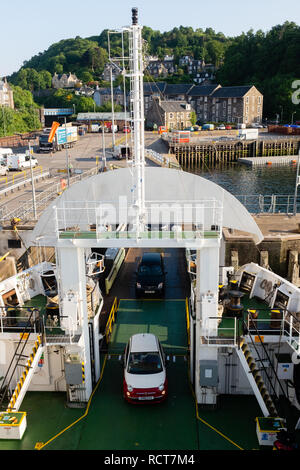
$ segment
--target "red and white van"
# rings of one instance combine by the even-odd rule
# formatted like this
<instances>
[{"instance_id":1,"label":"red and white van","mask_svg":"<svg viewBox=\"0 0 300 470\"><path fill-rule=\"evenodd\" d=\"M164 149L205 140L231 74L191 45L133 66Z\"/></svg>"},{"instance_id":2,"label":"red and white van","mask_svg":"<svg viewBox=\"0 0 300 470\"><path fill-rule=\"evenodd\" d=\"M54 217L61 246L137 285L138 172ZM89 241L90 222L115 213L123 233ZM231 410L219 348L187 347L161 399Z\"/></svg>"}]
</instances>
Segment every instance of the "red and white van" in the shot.
<instances>
[{"instance_id":1,"label":"red and white van","mask_svg":"<svg viewBox=\"0 0 300 470\"><path fill-rule=\"evenodd\" d=\"M123 393L126 400L131 403L151 403L164 401L167 395L167 376L166 378L165 356L161 345L158 339L155 335L148 333L134 334L130 339L125 349L124 366Z\"/></svg>"}]
</instances>

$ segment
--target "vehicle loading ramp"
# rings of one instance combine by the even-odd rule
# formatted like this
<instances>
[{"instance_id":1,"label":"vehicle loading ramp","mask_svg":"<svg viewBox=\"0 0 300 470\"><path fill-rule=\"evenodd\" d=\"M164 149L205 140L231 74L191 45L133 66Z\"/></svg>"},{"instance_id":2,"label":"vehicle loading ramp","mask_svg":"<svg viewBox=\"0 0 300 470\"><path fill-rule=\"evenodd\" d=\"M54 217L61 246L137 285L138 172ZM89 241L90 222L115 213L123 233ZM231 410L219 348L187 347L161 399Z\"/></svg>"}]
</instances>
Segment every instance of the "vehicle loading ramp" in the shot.
<instances>
[{"instance_id":1,"label":"vehicle loading ramp","mask_svg":"<svg viewBox=\"0 0 300 470\"><path fill-rule=\"evenodd\" d=\"M123 354L126 345L129 339L133 334L140 333L151 333L156 335L160 340L166 354L179 355L187 355L187 347L186 307L185 300L181 299L162 300L160 299L138 300L134 299L120 299L117 314L116 324L112 333L109 352Z\"/></svg>"}]
</instances>

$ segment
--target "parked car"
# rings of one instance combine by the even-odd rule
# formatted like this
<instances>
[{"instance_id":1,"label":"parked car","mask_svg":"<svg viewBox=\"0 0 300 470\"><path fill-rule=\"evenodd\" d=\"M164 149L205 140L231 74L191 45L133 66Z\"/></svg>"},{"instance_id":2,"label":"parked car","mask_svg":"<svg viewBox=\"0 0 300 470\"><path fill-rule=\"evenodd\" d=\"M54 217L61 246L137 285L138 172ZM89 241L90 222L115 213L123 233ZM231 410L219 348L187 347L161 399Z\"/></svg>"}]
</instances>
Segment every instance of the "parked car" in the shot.
<instances>
[{"instance_id":1,"label":"parked car","mask_svg":"<svg viewBox=\"0 0 300 470\"><path fill-rule=\"evenodd\" d=\"M165 289L165 274L163 257L161 253L153 252L147 252L143 254L142 259L138 267L136 274L136 296L138 297L142 294L153 294L164 295Z\"/></svg>"},{"instance_id":2,"label":"parked car","mask_svg":"<svg viewBox=\"0 0 300 470\"><path fill-rule=\"evenodd\" d=\"M232 126L230 125L226 125L225 128L227 130L231 130L232 128Z\"/></svg>"},{"instance_id":3,"label":"parked car","mask_svg":"<svg viewBox=\"0 0 300 470\"><path fill-rule=\"evenodd\" d=\"M159 340L154 334L146 333L140 333L131 336L125 350L124 359L123 394L126 401L130 403L160 402L166 399L168 386L166 372L166 362L163 350Z\"/></svg>"},{"instance_id":4,"label":"parked car","mask_svg":"<svg viewBox=\"0 0 300 470\"><path fill-rule=\"evenodd\" d=\"M223 125L221 125L217 127L217 130L225 130L225 126Z\"/></svg>"}]
</instances>

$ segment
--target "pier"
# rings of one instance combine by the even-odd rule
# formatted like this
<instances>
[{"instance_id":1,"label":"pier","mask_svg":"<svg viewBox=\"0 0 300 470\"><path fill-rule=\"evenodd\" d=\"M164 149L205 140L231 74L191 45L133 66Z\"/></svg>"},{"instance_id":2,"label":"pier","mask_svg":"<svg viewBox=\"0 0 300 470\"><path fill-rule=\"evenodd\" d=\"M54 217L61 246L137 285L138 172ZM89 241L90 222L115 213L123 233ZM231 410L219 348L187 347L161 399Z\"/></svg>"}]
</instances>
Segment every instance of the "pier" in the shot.
<instances>
[{"instance_id":1,"label":"pier","mask_svg":"<svg viewBox=\"0 0 300 470\"><path fill-rule=\"evenodd\" d=\"M260 157L244 158L238 159L238 163L244 164L248 166L255 167L268 165L281 166L295 164L297 163L297 156L277 156L275 157Z\"/></svg>"},{"instance_id":2,"label":"pier","mask_svg":"<svg viewBox=\"0 0 300 470\"><path fill-rule=\"evenodd\" d=\"M174 143L167 139L164 139L168 146L168 152L175 157L179 164L184 168L192 168L201 167L204 165L213 165L219 163L225 163L240 162L244 159L254 159L258 157L265 157L269 159L271 157L290 157L293 161L298 154L300 143L300 137L274 136L263 137L256 140L241 140L236 138L217 136L212 135L209 139L201 140L199 136L191 136L190 143Z\"/></svg>"}]
</instances>

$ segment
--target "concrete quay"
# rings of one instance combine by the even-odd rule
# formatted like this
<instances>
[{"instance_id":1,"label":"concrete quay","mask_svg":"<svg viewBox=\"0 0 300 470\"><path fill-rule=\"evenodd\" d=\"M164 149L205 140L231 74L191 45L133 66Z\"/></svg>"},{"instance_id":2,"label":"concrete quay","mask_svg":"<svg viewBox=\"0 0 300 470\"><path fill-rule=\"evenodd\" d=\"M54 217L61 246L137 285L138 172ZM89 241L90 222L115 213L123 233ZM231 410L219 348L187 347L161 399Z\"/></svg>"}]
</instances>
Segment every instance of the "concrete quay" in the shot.
<instances>
[{"instance_id":1,"label":"concrete quay","mask_svg":"<svg viewBox=\"0 0 300 470\"><path fill-rule=\"evenodd\" d=\"M282 214L261 214L252 216L256 221L264 237L263 241L259 245L255 245L253 238L249 233L224 228L223 232L225 243L225 265L241 266L249 262L254 262L268 268L299 286L300 282L298 258L298 253L300 253L300 213L295 216L290 216Z\"/></svg>"},{"instance_id":2,"label":"concrete quay","mask_svg":"<svg viewBox=\"0 0 300 470\"><path fill-rule=\"evenodd\" d=\"M297 162L298 157L294 155L290 155L292 156L287 156L265 157L258 157L238 158L237 162L245 165L253 167L270 165L277 166L283 166L287 165L296 164Z\"/></svg>"}]
</instances>

